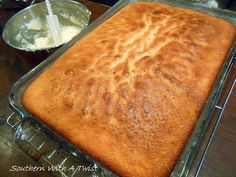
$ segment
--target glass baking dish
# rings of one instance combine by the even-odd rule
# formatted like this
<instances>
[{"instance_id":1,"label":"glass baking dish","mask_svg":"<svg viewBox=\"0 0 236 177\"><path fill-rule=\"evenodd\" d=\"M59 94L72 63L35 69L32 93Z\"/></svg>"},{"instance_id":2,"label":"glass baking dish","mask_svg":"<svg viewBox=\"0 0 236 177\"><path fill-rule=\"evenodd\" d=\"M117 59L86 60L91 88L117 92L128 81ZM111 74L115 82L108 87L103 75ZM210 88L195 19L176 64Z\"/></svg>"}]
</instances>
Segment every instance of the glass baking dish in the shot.
<instances>
[{"instance_id":1,"label":"glass baking dish","mask_svg":"<svg viewBox=\"0 0 236 177\"><path fill-rule=\"evenodd\" d=\"M29 72L16 82L12 88L9 95L9 101L13 111L20 115L23 118L21 119L33 122L33 126L40 127L40 129L51 137L54 140L61 143L71 152L78 152L78 154L83 154L80 150L68 142L59 135L44 124L25 110L21 103L22 94L27 86L33 80L42 72L50 66L53 62L76 42L82 38L115 13L121 8L132 2L140 2L140 0L122 0L112 7L100 17L86 28L70 42L58 50L47 59ZM190 170L195 158L202 140L209 124L214 111L217 105L218 100L225 82L234 62L234 59L236 55L236 44L234 43L219 73L216 81L197 123L196 124L191 136L190 136L186 145L171 175L173 177L181 176L182 177L187 176ZM194 5L190 3L183 2L170 0L154 0L153 1L167 3L176 6L188 8L198 10L209 14L215 16L222 18L231 22L236 26L236 13L230 11L218 9L211 9L200 6ZM101 165L98 165L107 172L105 176L116 176L107 169ZM80 158L88 157L92 161L97 164L99 164L86 155L84 157L79 155ZM152 0L145 0L148 1L152 1Z\"/></svg>"}]
</instances>

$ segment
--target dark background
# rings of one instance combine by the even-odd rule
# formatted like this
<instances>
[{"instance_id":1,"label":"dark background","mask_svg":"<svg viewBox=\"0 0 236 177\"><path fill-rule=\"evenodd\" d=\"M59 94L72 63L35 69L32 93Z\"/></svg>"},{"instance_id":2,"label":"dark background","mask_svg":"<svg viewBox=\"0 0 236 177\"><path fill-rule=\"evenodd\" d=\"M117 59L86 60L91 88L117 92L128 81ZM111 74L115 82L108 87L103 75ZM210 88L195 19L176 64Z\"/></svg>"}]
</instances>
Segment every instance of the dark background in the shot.
<instances>
[{"instance_id":1,"label":"dark background","mask_svg":"<svg viewBox=\"0 0 236 177\"><path fill-rule=\"evenodd\" d=\"M217 3L218 1L220 7L222 8L235 9L236 11L236 0L217 0ZM119 1L117 0L90 0L92 1L105 4L110 6L115 4L115 3ZM190 1L192 0L188 0L186 1ZM182 0L178 0L180 1Z\"/></svg>"}]
</instances>

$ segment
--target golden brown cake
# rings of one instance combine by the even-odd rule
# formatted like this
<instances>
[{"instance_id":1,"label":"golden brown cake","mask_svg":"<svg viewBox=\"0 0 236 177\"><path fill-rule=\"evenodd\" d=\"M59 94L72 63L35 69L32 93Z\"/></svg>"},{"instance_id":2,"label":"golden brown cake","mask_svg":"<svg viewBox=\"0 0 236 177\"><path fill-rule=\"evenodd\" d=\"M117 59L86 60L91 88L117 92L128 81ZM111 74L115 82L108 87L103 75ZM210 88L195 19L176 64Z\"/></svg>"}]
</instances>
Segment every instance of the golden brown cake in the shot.
<instances>
[{"instance_id":1,"label":"golden brown cake","mask_svg":"<svg viewBox=\"0 0 236 177\"><path fill-rule=\"evenodd\" d=\"M215 80L218 72L234 40L236 32L235 27L224 20L199 12L158 3L142 2L144 3L133 3L123 8L88 35L78 42L66 52L51 66L29 85L23 96L23 104L26 109L72 143L119 175L126 177L164 177L169 176L174 167L199 116Z\"/></svg>"}]
</instances>

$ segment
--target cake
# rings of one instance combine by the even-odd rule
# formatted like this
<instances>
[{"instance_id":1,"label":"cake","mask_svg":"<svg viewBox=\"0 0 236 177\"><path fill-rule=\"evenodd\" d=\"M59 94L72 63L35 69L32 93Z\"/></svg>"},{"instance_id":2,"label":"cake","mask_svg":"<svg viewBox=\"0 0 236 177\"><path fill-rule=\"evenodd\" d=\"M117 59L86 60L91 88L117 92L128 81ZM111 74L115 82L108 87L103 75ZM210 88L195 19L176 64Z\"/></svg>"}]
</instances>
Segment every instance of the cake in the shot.
<instances>
[{"instance_id":1,"label":"cake","mask_svg":"<svg viewBox=\"0 0 236 177\"><path fill-rule=\"evenodd\" d=\"M170 175L197 121L206 102L220 69L235 38L236 31L234 26L225 20L196 11L153 2L138 2L127 5L75 44L62 55L48 68L29 84L23 94L22 103L26 110L77 147L120 176L129 177L166 177Z\"/></svg>"}]
</instances>

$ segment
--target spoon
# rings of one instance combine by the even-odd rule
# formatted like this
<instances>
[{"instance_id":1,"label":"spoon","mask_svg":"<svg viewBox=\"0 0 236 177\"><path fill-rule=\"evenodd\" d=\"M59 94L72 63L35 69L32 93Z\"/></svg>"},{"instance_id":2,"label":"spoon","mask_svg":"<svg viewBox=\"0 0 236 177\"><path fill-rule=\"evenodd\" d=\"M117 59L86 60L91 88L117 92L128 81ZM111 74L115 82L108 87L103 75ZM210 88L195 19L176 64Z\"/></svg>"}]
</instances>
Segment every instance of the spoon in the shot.
<instances>
[{"instance_id":1,"label":"spoon","mask_svg":"<svg viewBox=\"0 0 236 177\"><path fill-rule=\"evenodd\" d=\"M48 16L47 14L46 18L49 25L49 27L54 43L56 44L60 42L60 35L59 37L60 26L59 21L57 16L53 14L51 7L51 3L50 5L49 0L45 0L48 12Z\"/></svg>"}]
</instances>

